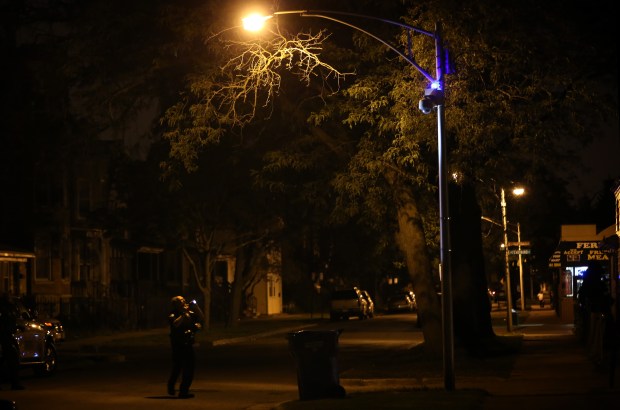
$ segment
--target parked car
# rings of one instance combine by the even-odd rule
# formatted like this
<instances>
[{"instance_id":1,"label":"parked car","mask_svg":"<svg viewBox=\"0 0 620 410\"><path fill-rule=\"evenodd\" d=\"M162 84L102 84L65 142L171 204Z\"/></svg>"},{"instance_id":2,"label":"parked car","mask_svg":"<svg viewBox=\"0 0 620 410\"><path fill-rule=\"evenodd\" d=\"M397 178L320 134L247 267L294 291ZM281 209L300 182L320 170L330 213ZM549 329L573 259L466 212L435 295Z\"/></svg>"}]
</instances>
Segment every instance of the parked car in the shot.
<instances>
[{"instance_id":1,"label":"parked car","mask_svg":"<svg viewBox=\"0 0 620 410\"><path fill-rule=\"evenodd\" d=\"M337 290L332 292L330 303L330 320L348 319L351 317L355 316L362 319L366 318L367 313L367 302L363 297L361 291L357 288L349 288L351 289Z\"/></svg>"},{"instance_id":2,"label":"parked car","mask_svg":"<svg viewBox=\"0 0 620 410\"><path fill-rule=\"evenodd\" d=\"M375 310L374 303L369 293L365 290L360 290L362 296L366 302L366 310L365 317L370 318L374 317Z\"/></svg>"},{"instance_id":3,"label":"parked car","mask_svg":"<svg viewBox=\"0 0 620 410\"><path fill-rule=\"evenodd\" d=\"M505 290L502 284L498 283L494 283L489 286L488 291L489 298L491 303L495 303L499 305L500 302L505 302L506 300L506 295Z\"/></svg>"},{"instance_id":4,"label":"parked car","mask_svg":"<svg viewBox=\"0 0 620 410\"><path fill-rule=\"evenodd\" d=\"M400 292L387 297L387 313L411 312L415 311L414 303L409 292Z\"/></svg>"},{"instance_id":5,"label":"parked car","mask_svg":"<svg viewBox=\"0 0 620 410\"><path fill-rule=\"evenodd\" d=\"M406 293L408 295L412 302L412 306L414 311L417 311L417 300L415 295L413 291L409 291L407 290L403 292Z\"/></svg>"},{"instance_id":6,"label":"parked car","mask_svg":"<svg viewBox=\"0 0 620 410\"><path fill-rule=\"evenodd\" d=\"M17 319L17 328L15 336L19 350L20 362L21 367L32 368L36 375L49 376L56 372L57 364L57 354L55 342L53 335L46 329L42 323L35 319L31 313L19 298L9 298L9 308L14 310L13 313Z\"/></svg>"},{"instance_id":7,"label":"parked car","mask_svg":"<svg viewBox=\"0 0 620 410\"><path fill-rule=\"evenodd\" d=\"M65 341L66 337L64 327L59 319L46 317L47 318L37 317L35 314L35 317L43 326L46 330L48 330L53 337L55 342L58 343Z\"/></svg>"}]
</instances>

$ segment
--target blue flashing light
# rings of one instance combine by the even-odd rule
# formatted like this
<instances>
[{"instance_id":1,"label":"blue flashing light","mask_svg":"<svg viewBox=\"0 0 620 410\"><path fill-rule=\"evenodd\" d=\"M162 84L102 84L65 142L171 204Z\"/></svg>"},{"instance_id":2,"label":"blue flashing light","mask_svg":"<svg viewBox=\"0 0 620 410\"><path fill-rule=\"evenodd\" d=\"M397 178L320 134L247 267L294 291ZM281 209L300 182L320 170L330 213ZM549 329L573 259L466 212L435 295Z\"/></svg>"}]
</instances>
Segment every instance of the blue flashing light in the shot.
<instances>
[{"instance_id":1,"label":"blue flashing light","mask_svg":"<svg viewBox=\"0 0 620 410\"><path fill-rule=\"evenodd\" d=\"M434 81L430 84L430 88L433 90L440 90L442 89L441 82L439 81Z\"/></svg>"}]
</instances>

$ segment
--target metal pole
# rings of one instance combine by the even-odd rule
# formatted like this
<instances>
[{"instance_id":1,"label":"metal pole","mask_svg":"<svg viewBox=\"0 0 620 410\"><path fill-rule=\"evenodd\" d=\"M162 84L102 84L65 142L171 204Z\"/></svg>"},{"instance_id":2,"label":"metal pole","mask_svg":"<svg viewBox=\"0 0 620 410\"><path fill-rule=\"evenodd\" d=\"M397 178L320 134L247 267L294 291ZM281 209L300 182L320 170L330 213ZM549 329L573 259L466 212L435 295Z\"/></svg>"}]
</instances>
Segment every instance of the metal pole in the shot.
<instances>
[{"instance_id":1,"label":"metal pole","mask_svg":"<svg viewBox=\"0 0 620 410\"><path fill-rule=\"evenodd\" d=\"M520 287L521 311L524 312L525 310L525 298L523 274L522 256L521 251L521 244L520 227L520 223L517 223L518 246L518 260L520 280Z\"/></svg>"},{"instance_id":2,"label":"metal pole","mask_svg":"<svg viewBox=\"0 0 620 410\"><path fill-rule=\"evenodd\" d=\"M454 359L453 322L451 263L451 256L449 229L448 200L445 139L443 131L444 113L444 109L443 104L437 106L438 124L439 164L439 187L440 215L440 258L442 277L441 285L442 291L442 312L443 334L444 378L445 390L452 391L455 387Z\"/></svg>"},{"instance_id":3,"label":"metal pole","mask_svg":"<svg viewBox=\"0 0 620 410\"><path fill-rule=\"evenodd\" d=\"M504 236L505 265L505 284L506 290L507 312L507 331L511 333L513 329L512 314L512 300L511 291L510 270L509 261L508 238L507 225L506 208L506 204L505 193L504 188L501 188L501 201L502 213Z\"/></svg>"},{"instance_id":4,"label":"metal pole","mask_svg":"<svg viewBox=\"0 0 620 410\"><path fill-rule=\"evenodd\" d=\"M455 390L454 355L453 316L451 274L451 258L449 222L447 163L447 150L444 132L444 100L442 97L437 105L438 147L439 200L440 226L440 251L442 303L443 347L444 386L447 391ZM435 31L436 61L437 78L443 90L444 49L441 42L440 25L436 23Z\"/></svg>"},{"instance_id":5,"label":"metal pole","mask_svg":"<svg viewBox=\"0 0 620 410\"><path fill-rule=\"evenodd\" d=\"M530 281L530 300L534 301L534 284L532 274L531 270L529 275Z\"/></svg>"}]
</instances>

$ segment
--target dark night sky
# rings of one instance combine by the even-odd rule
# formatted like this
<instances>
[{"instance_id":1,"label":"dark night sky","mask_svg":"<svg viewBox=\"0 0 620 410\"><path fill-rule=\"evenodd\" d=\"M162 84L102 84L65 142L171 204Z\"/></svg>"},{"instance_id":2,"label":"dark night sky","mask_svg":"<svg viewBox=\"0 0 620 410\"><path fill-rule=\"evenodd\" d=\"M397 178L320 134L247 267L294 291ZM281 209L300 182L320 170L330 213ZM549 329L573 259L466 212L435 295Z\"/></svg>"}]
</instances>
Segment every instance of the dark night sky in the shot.
<instances>
[{"instance_id":1,"label":"dark night sky","mask_svg":"<svg viewBox=\"0 0 620 410\"><path fill-rule=\"evenodd\" d=\"M591 197L601 190L602 186L602 181L609 179L616 179L620 178L620 136L618 133L617 121L615 128L610 129L609 133L596 137L594 142L582 152L583 167L577 174L581 177L569 184L569 189L573 196L577 199L583 196Z\"/></svg>"},{"instance_id":2,"label":"dark night sky","mask_svg":"<svg viewBox=\"0 0 620 410\"><path fill-rule=\"evenodd\" d=\"M616 6L617 2L609 0L601 0L587 3L568 0L566 10L572 10L576 26L589 42L602 53L609 56L608 67L600 67L602 73L609 73L612 77L601 75L602 87L615 96L616 104L618 103L618 75L617 46L618 30ZM607 132L593 136L593 143L581 151L582 165L578 172L579 178L569 185L569 190L577 199L584 196L591 198L603 188L603 181L609 179L620 180L620 132L618 126L618 111L616 111L616 117L608 123Z\"/></svg>"}]
</instances>

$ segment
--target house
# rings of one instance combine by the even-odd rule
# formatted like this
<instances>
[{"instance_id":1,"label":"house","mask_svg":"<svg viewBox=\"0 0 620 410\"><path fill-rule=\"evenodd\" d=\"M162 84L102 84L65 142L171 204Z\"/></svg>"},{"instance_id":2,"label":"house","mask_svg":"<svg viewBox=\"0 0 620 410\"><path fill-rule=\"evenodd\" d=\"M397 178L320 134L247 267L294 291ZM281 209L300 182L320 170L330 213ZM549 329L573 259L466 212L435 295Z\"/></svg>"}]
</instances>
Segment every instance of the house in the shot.
<instances>
[{"instance_id":1,"label":"house","mask_svg":"<svg viewBox=\"0 0 620 410\"><path fill-rule=\"evenodd\" d=\"M31 281L34 264L35 254L31 251L16 248L6 245L0 244L0 293L15 294L20 294L27 291L31 286Z\"/></svg>"},{"instance_id":2,"label":"house","mask_svg":"<svg viewBox=\"0 0 620 410\"><path fill-rule=\"evenodd\" d=\"M170 297L179 294L200 298L202 294L189 259L178 243L147 243L115 221L115 213L126 206L110 178L114 172L110 160L114 142L98 141L87 155L74 157L60 165L41 162L35 170L32 180L32 208L31 249L23 249L7 244L0 244L0 292L22 297L44 314L62 318L75 327L86 325L107 326L112 328L155 327L165 323ZM281 262L273 253L264 273L258 276L251 289L255 303L253 315L282 313ZM228 289L234 280L236 255L221 250L216 257L215 273L211 279L211 290ZM215 298L217 292L213 292L211 303L213 313L229 300ZM224 291L219 296L226 298L228 294Z\"/></svg>"}]
</instances>

